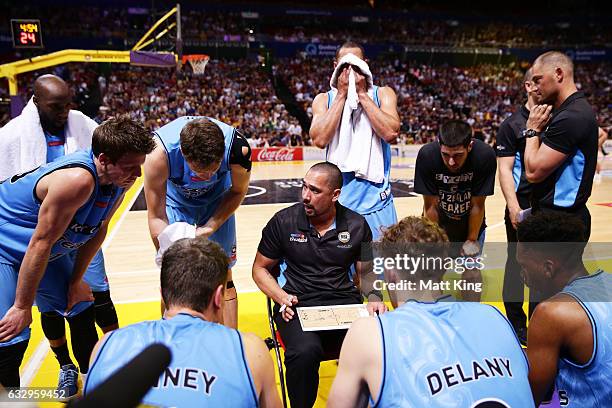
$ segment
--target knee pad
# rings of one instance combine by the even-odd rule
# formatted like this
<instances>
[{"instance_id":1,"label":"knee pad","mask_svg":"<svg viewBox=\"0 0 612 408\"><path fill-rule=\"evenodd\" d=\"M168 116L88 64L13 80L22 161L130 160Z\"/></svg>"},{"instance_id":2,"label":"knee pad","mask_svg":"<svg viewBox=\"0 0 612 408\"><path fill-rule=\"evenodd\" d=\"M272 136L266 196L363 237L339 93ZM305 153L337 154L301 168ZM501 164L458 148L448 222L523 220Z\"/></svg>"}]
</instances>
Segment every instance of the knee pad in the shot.
<instances>
[{"instance_id":1,"label":"knee pad","mask_svg":"<svg viewBox=\"0 0 612 408\"><path fill-rule=\"evenodd\" d=\"M89 358L98 339L98 336L95 328L94 307L90 306L82 312L72 317L67 318L70 326L72 346L73 353L79 365L80 371L83 373L87 373L89 365Z\"/></svg>"},{"instance_id":2,"label":"knee pad","mask_svg":"<svg viewBox=\"0 0 612 408\"><path fill-rule=\"evenodd\" d=\"M95 319L97 324L102 328L118 324L118 319L116 311L114 305L110 296L110 291L102 291L100 292L93 292L94 299L94 303Z\"/></svg>"},{"instance_id":3,"label":"knee pad","mask_svg":"<svg viewBox=\"0 0 612 408\"><path fill-rule=\"evenodd\" d=\"M56 340L61 338L65 336L65 324L63 316L56 312L42 312L41 315L41 325L46 338L50 340Z\"/></svg>"}]
</instances>

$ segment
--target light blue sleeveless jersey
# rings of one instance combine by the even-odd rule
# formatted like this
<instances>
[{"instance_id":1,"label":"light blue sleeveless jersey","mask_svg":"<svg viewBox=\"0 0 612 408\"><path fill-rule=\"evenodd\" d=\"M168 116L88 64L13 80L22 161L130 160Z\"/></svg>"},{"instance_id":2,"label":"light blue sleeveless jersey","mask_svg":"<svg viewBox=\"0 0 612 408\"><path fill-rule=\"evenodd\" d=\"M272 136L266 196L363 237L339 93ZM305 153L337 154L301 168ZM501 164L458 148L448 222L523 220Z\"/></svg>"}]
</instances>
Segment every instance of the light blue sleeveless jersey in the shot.
<instances>
[{"instance_id":1,"label":"light blue sleeveless jersey","mask_svg":"<svg viewBox=\"0 0 612 408\"><path fill-rule=\"evenodd\" d=\"M148 346L154 343L163 343L171 349L172 357L170 365L160 377L157 384L144 396L143 403L158 406L187 407L256 407L258 403L252 376L245 357L241 336L238 331L186 314L180 314L170 319L144 322L131 325L113 332L100 348L89 371L84 391L85 395L89 393Z\"/></svg>"},{"instance_id":2,"label":"light blue sleeveless jersey","mask_svg":"<svg viewBox=\"0 0 612 408\"><path fill-rule=\"evenodd\" d=\"M343 172L343 185L339 201L344 206L362 215L368 214L382 209L392 203L392 199L390 179L391 158L391 152L390 145L385 141L381 139L382 145L384 165L384 181L381 183L374 183L364 179L356 178L354 172ZM330 107L336 95L336 91L330 90L328 93L328 108ZM378 97L378 86L373 87L374 101L379 108L381 104Z\"/></svg>"},{"instance_id":3,"label":"light blue sleeveless jersey","mask_svg":"<svg viewBox=\"0 0 612 408\"><path fill-rule=\"evenodd\" d=\"M95 292L105 291L109 290L108 280L106 274L103 254L101 250L99 250L94 257L83 277L83 279L91 288ZM53 135L44 130L47 147L46 163L52 162L66 155L65 140L65 132L63 129L59 134ZM76 258L76 253L72 255Z\"/></svg>"},{"instance_id":4,"label":"light blue sleeveless jersey","mask_svg":"<svg viewBox=\"0 0 612 408\"><path fill-rule=\"evenodd\" d=\"M583 308L590 319L594 341L592 357L587 364L578 365L564 358L560 359L558 367L558 373L555 384L559 394L559 400L565 402L563 406L574 407L612 407L612 275L601 271L592 275L576 279L566 286L562 292L573 297Z\"/></svg>"},{"instance_id":5,"label":"light blue sleeveless jersey","mask_svg":"<svg viewBox=\"0 0 612 408\"><path fill-rule=\"evenodd\" d=\"M493 307L476 303L441 301L433 303L408 302L392 312L381 315L379 321L383 345L383 377L378 400L370 402L377 407L412 407L417 408L452 407L475 408L488 401L496 401L504 406L525 408L534 406L528 379L528 362L508 321Z\"/></svg>"},{"instance_id":6,"label":"light blue sleeveless jersey","mask_svg":"<svg viewBox=\"0 0 612 408\"><path fill-rule=\"evenodd\" d=\"M48 163L54 161L59 158L65 156L65 132L61 131L58 135L53 135L43 130L47 146L47 150L46 161Z\"/></svg>"},{"instance_id":7,"label":"light blue sleeveless jersey","mask_svg":"<svg viewBox=\"0 0 612 408\"><path fill-rule=\"evenodd\" d=\"M78 209L65 233L52 247L49 262L65 254L75 251L95 235L111 210L116 201L123 193L123 189L113 186L99 186L96 170L91 151L80 151L60 158L55 161L23 174L14 176L0 183L0 262L17 265L21 263L35 228L38 222L38 215L41 203L35 195L35 187L43 177L59 169L71 167L81 167L86 169L93 175L95 182L95 188L88 201Z\"/></svg>"},{"instance_id":8,"label":"light blue sleeveless jersey","mask_svg":"<svg viewBox=\"0 0 612 408\"><path fill-rule=\"evenodd\" d=\"M175 119L155 132L161 141L167 153L169 168L169 177L167 183L167 205L173 207L206 207L219 200L226 191L230 189L232 185L229 158L230 151L235 132L235 128L212 118L207 118L219 126L223 133L225 141L225 151L221 166L217 172L210 180L204 181L198 178L196 174L189 168L182 154L180 147L180 132L187 123L193 120L204 118L199 116L186 116Z\"/></svg>"}]
</instances>

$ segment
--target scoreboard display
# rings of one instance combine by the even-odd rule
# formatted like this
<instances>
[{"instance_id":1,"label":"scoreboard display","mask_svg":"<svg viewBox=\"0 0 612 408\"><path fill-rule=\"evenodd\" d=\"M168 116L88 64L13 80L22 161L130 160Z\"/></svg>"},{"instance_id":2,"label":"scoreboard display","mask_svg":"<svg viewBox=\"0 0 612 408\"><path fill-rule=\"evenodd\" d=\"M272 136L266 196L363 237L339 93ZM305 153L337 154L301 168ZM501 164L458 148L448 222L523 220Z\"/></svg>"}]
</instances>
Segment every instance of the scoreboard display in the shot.
<instances>
[{"instance_id":1,"label":"scoreboard display","mask_svg":"<svg viewBox=\"0 0 612 408\"><path fill-rule=\"evenodd\" d=\"M14 48L43 48L42 35L40 20L30 19L11 19L11 27L13 43Z\"/></svg>"}]
</instances>

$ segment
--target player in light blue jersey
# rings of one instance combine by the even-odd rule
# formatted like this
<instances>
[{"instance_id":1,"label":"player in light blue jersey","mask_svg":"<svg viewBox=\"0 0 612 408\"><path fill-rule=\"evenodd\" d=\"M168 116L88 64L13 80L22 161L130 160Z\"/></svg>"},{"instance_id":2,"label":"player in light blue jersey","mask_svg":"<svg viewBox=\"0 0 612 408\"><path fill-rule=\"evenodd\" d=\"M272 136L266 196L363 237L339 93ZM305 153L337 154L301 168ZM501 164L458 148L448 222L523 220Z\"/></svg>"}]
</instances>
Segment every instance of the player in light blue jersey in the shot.
<instances>
[{"instance_id":1,"label":"player in light blue jersey","mask_svg":"<svg viewBox=\"0 0 612 408\"><path fill-rule=\"evenodd\" d=\"M397 98L395 92L389 87L382 87L374 86L373 99L367 93L365 77L354 69L356 80L356 86L360 104L371 124L373 132L381 139L382 144L384 167L384 178L382 183L375 183L355 176L355 172L343 172L343 180L342 193L339 200L342 205L364 216L372 230L374 241L381 236L381 228L395 224L397 220L390 183L391 153L389 143L395 140L399 133L400 121L397 109ZM349 70L348 65L338 77L337 92L333 91L318 94L312 104L313 118L309 134L317 147L326 148L332 140L339 126L348 92ZM338 49L334 61L334 69L337 64L346 54L351 53L365 60L364 49L359 45L352 42L347 42Z\"/></svg>"},{"instance_id":2,"label":"player in light blue jersey","mask_svg":"<svg viewBox=\"0 0 612 408\"><path fill-rule=\"evenodd\" d=\"M400 290L388 290L395 310L378 317L361 318L353 323L343 343L337 375L331 390L328 402L328 407L353 407L370 405L374 407L461 407L466 408L489 407L501 408L534 406L528 380L528 363L510 324L498 310L491 306L481 304L455 301L449 296L443 296L440 283L444 271L434 259L447 257L447 234L438 226L424 217L408 217L386 230L381 240L387 261L394 260L397 254L421 258L425 252L428 268L404 269L398 264L392 268L385 262L385 283L406 285Z\"/></svg>"},{"instance_id":3,"label":"player in light blue jersey","mask_svg":"<svg viewBox=\"0 0 612 408\"><path fill-rule=\"evenodd\" d=\"M91 368L85 386L85 394L89 393L151 344L161 343L170 348L172 356L170 364L153 387L144 397L142 403L157 406L190 407L281 407L275 381L273 364L268 350L263 341L255 335L240 332L219 324L223 318L225 284L228 277L228 257L217 243L202 238L180 239L164 252L161 268L161 292L166 308L163 319L138 323L109 333L99 343L92 355Z\"/></svg>"},{"instance_id":4,"label":"player in light blue jersey","mask_svg":"<svg viewBox=\"0 0 612 408\"><path fill-rule=\"evenodd\" d=\"M18 151L23 155L32 155L26 161L13 158L6 161L0 171L0 175L10 176L22 173L80 150L90 149L93 130L99 125L79 111L69 110L72 103L72 92L66 83L59 77L47 74L38 77L34 83L34 94L24 113L12 120L8 128L17 128L27 123L33 115L39 115L39 127L36 132L20 134L17 138L12 134L0 136L4 142L2 148ZM102 331L106 332L118 328L118 318L110 293L102 251L96 253L86 272L83 279L91 288L94 298L93 306L82 311L79 320L95 319ZM60 367L58 389L65 395L71 396L77 394L77 383L78 371L69 353L66 336L65 317L54 311L41 313L41 326ZM79 344L82 337L78 331L79 327L73 323L71 330L73 353L78 356ZM10 129L3 129L2 133L11 133ZM26 151L31 146L32 151ZM89 359L86 354L83 359Z\"/></svg>"},{"instance_id":5,"label":"player in light blue jersey","mask_svg":"<svg viewBox=\"0 0 612 408\"><path fill-rule=\"evenodd\" d=\"M149 230L155 247L159 250L158 235L170 224L176 222L186 222L197 226L196 235L208 237L222 246L230 259L230 268L235 264L236 260L236 230L234 214L248 191L251 166L251 152L247 141L236 129L226 124L210 118L185 116L177 119L162 127L156 132L158 144L153 153L148 156L145 165L145 195L147 203ZM230 269L229 274L224 323L230 327L237 328L237 299Z\"/></svg>"},{"instance_id":6,"label":"player in light blue jersey","mask_svg":"<svg viewBox=\"0 0 612 408\"><path fill-rule=\"evenodd\" d=\"M523 279L528 287L538 293L543 301L536 307L528 328L527 352L530 364L529 378L536 405L551 400L558 401L561 407L578 407L601 408L612 406L612 309L612 275L601 270L589 275L581 258L585 248L585 225L579 218L564 213L544 212L533 215L518 225L517 260L522 268Z\"/></svg>"},{"instance_id":7,"label":"player in light blue jersey","mask_svg":"<svg viewBox=\"0 0 612 408\"><path fill-rule=\"evenodd\" d=\"M86 268L104 240L109 220L121 201L124 189L132 185L138 176L146 155L155 147L150 132L126 117L107 121L94 131L91 151L76 152L27 173L16 175L0 183L0 317L0 383L5 386L19 386L19 366L29 338L29 325L32 321L31 308L35 298L40 312L56 312L67 317L70 323L79 326L77 359L82 373L87 373L88 357L97 339L93 318L85 323L79 315L90 304L81 302L93 300L90 289L81 280ZM68 258L76 252L74 261Z\"/></svg>"}]
</instances>

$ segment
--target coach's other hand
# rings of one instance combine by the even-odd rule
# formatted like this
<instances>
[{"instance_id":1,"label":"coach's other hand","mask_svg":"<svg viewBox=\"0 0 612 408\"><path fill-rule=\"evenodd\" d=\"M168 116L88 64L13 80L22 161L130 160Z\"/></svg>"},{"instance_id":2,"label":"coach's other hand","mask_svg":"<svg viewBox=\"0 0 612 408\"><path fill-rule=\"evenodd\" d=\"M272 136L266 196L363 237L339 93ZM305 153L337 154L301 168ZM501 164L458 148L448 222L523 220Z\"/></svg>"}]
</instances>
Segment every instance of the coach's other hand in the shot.
<instances>
[{"instance_id":1,"label":"coach's other hand","mask_svg":"<svg viewBox=\"0 0 612 408\"><path fill-rule=\"evenodd\" d=\"M71 283L67 294L67 307L66 312L69 312L77 303L81 302L85 302L94 301L92 291L89 285L81 279L79 281Z\"/></svg>"},{"instance_id":2,"label":"coach's other hand","mask_svg":"<svg viewBox=\"0 0 612 408\"><path fill-rule=\"evenodd\" d=\"M385 303L381 301L377 302L368 302L366 306L367 309L370 316L379 315L384 313L389 310L388 309Z\"/></svg>"},{"instance_id":3,"label":"coach's other hand","mask_svg":"<svg viewBox=\"0 0 612 408\"><path fill-rule=\"evenodd\" d=\"M0 322L0 342L5 342L10 340L16 336L25 328L31 324L32 320L31 306L26 308L19 308L13 305L6 313Z\"/></svg>"}]
</instances>

